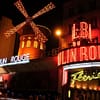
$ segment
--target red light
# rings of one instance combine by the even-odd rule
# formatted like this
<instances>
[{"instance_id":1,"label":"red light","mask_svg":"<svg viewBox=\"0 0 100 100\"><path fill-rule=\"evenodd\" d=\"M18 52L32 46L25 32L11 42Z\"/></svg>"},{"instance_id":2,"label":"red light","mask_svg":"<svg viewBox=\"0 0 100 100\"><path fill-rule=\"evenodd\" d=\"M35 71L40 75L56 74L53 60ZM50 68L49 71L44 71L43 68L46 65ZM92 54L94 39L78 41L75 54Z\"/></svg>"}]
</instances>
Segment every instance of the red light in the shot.
<instances>
[{"instance_id":1,"label":"red light","mask_svg":"<svg viewBox=\"0 0 100 100\"><path fill-rule=\"evenodd\" d=\"M10 75L8 74L3 74L2 76L4 81L8 81L10 77Z\"/></svg>"},{"instance_id":2,"label":"red light","mask_svg":"<svg viewBox=\"0 0 100 100\"><path fill-rule=\"evenodd\" d=\"M97 48L95 46L91 46L89 50L89 56L90 60L95 60L97 57Z\"/></svg>"},{"instance_id":3,"label":"red light","mask_svg":"<svg viewBox=\"0 0 100 100\"><path fill-rule=\"evenodd\" d=\"M87 53L87 47L80 47L80 61L87 60L88 60L88 54L87 56L88 51Z\"/></svg>"},{"instance_id":4,"label":"red light","mask_svg":"<svg viewBox=\"0 0 100 100\"><path fill-rule=\"evenodd\" d=\"M77 24L73 24L72 31L72 41L76 40L74 39L79 39L84 38L82 39L87 39L87 38L91 40L91 24L89 24L85 22L80 22L80 24L79 22L77 26Z\"/></svg>"},{"instance_id":5,"label":"red light","mask_svg":"<svg viewBox=\"0 0 100 100\"><path fill-rule=\"evenodd\" d=\"M68 71L65 71L63 68L63 72L62 81L62 86L66 84L67 84L68 78Z\"/></svg>"},{"instance_id":6,"label":"red light","mask_svg":"<svg viewBox=\"0 0 100 100\"><path fill-rule=\"evenodd\" d=\"M61 65L72 63L76 62L87 61L91 61L100 60L100 52L99 54L100 49L100 45L94 46L96 45L92 45L90 46L86 46L82 47L84 46L81 47L71 48L61 51L58 55L58 66Z\"/></svg>"}]
</instances>

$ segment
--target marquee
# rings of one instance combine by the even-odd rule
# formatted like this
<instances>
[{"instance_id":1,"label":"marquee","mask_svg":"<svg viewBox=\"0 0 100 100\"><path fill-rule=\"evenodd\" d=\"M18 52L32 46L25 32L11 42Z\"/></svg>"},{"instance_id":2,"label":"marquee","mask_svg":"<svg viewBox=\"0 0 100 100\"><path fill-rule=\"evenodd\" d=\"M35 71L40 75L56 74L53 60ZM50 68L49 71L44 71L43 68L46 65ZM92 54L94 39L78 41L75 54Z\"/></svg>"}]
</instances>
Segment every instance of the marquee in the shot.
<instances>
[{"instance_id":1,"label":"marquee","mask_svg":"<svg viewBox=\"0 0 100 100\"><path fill-rule=\"evenodd\" d=\"M100 72L96 73L97 72L93 72L91 75L87 75L83 73L85 72L83 70L72 74L71 76L72 80L71 78L71 84L74 84L75 82L76 81L80 81L78 82L83 81L90 81L96 79L100 79Z\"/></svg>"},{"instance_id":2,"label":"marquee","mask_svg":"<svg viewBox=\"0 0 100 100\"><path fill-rule=\"evenodd\" d=\"M72 63L86 62L91 61L97 61L95 60L99 61L100 59L100 45L91 45L89 46L83 46L71 48L69 48L60 52L58 55L58 66L63 65L69 64Z\"/></svg>"},{"instance_id":3,"label":"marquee","mask_svg":"<svg viewBox=\"0 0 100 100\"><path fill-rule=\"evenodd\" d=\"M21 64L25 63L29 63L29 54L24 54L20 56L16 55L18 56L12 56L10 59L6 58L1 58L0 61L0 67L11 65Z\"/></svg>"}]
</instances>

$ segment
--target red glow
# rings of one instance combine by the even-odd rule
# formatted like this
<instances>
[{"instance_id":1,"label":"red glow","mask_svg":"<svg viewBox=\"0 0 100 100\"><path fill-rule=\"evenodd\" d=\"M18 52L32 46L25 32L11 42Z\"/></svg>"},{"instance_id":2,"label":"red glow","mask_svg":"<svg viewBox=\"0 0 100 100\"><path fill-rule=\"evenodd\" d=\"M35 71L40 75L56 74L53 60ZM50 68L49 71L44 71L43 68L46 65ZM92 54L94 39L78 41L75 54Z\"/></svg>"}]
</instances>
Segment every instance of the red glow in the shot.
<instances>
[{"instance_id":1,"label":"red glow","mask_svg":"<svg viewBox=\"0 0 100 100\"><path fill-rule=\"evenodd\" d=\"M66 64L66 60L64 56L62 56L62 64ZM66 52L62 51L62 54L65 55L66 55Z\"/></svg>"},{"instance_id":2,"label":"red glow","mask_svg":"<svg viewBox=\"0 0 100 100\"><path fill-rule=\"evenodd\" d=\"M10 75L8 74L3 74L2 77L3 77L3 81L8 81L10 79Z\"/></svg>"},{"instance_id":3,"label":"red glow","mask_svg":"<svg viewBox=\"0 0 100 100\"><path fill-rule=\"evenodd\" d=\"M73 24L72 31L72 41L76 40L74 39L79 39L83 38L87 39L87 38L91 40L91 24L89 24L85 22L80 22L79 25Z\"/></svg>"},{"instance_id":4,"label":"red glow","mask_svg":"<svg viewBox=\"0 0 100 100\"><path fill-rule=\"evenodd\" d=\"M70 48L60 52L58 55L58 67L60 65L72 63L77 62L85 61L89 61L100 60L100 52L99 54L100 49L100 45L94 46L96 45L92 45L90 46L85 46L73 48Z\"/></svg>"},{"instance_id":5,"label":"red glow","mask_svg":"<svg viewBox=\"0 0 100 100\"><path fill-rule=\"evenodd\" d=\"M58 60L58 64L59 66L62 62L61 61L62 56L61 58L61 53L59 53Z\"/></svg>"},{"instance_id":6,"label":"red glow","mask_svg":"<svg viewBox=\"0 0 100 100\"><path fill-rule=\"evenodd\" d=\"M70 62L76 62L76 48L74 49L70 49L69 58L70 58Z\"/></svg>"},{"instance_id":7,"label":"red glow","mask_svg":"<svg viewBox=\"0 0 100 100\"><path fill-rule=\"evenodd\" d=\"M66 84L67 84L68 78L68 71L65 71L63 68L63 72L62 81L62 86Z\"/></svg>"},{"instance_id":8,"label":"red glow","mask_svg":"<svg viewBox=\"0 0 100 100\"><path fill-rule=\"evenodd\" d=\"M89 50L89 54L90 60L95 60L97 57L97 51L95 46L91 46Z\"/></svg>"},{"instance_id":9,"label":"red glow","mask_svg":"<svg viewBox=\"0 0 100 100\"><path fill-rule=\"evenodd\" d=\"M87 60L88 60L87 51L86 47L80 47L80 61Z\"/></svg>"},{"instance_id":10,"label":"red glow","mask_svg":"<svg viewBox=\"0 0 100 100\"><path fill-rule=\"evenodd\" d=\"M91 33L92 37L93 38L94 38L98 37L99 43L100 41L100 34L99 29L93 29L91 30L92 34Z\"/></svg>"},{"instance_id":11,"label":"red glow","mask_svg":"<svg viewBox=\"0 0 100 100\"><path fill-rule=\"evenodd\" d=\"M88 36L88 24L85 22L80 22L80 36L84 38L87 38Z\"/></svg>"}]
</instances>

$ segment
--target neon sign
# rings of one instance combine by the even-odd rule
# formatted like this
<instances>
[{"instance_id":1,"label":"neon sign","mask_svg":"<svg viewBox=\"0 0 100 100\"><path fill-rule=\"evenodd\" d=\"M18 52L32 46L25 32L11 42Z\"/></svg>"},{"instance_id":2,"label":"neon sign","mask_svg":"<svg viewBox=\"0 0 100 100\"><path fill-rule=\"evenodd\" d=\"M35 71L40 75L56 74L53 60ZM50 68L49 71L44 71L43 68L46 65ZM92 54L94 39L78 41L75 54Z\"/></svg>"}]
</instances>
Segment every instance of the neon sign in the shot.
<instances>
[{"instance_id":1,"label":"neon sign","mask_svg":"<svg viewBox=\"0 0 100 100\"><path fill-rule=\"evenodd\" d=\"M76 39L82 39L80 38L90 39L91 41L91 24L87 24L86 22L80 22L78 26L78 24L73 24L72 31L72 41L74 41Z\"/></svg>"},{"instance_id":2,"label":"neon sign","mask_svg":"<svg viewBox=\"0 0 100 100\"><path fill-rule=\"evenodd\" d=\"M93 61L95 62L89 62L81 63L69 64L64 66L64 70L74 69L79 68L83 68L96 67L100 67L100 62Z\"/></svg>"},{"instance_id":3,"label":"neon sign","mask_svg":"<svg viewBox=\"0 0 100 100\"><path fill-rule=\"evenodd\" d=\"M4 58L0 59L0 66L2 67L3 66L12 65L19 64L28 63L29 61L29 54L24 54L20 56L12 56L9 60L8 58Z\"/></svg>"},{"instance_id":4,"label":"neon sign","mask_svg":"<svg viewBox=\"0 0 100 100\"><path fill-rule=\"evenodd\" d=\"M87 61L91 61L100 60L100 51L99 53L100 49L100 45L92 45L90 46L83 46L74 48L70 48L62 51L59 53L58 54L58 66L72 63L80 62Z\"/></svg>"},{"instance_id":5,"label":"neon sign","mask_svg":"<svg viewBox=\"0 0 100 100\"><path fill-rule=\"evenodd\" d=\"M90 81L94 79L100 79L100 72L97 73L93 72L92 75L88 75L84 74L84 73L83 69L82 71L77 72L71 75L72 79L71 80L71 84L74 84L76 80L77 81Z\"/></svg>"}]
</instances>

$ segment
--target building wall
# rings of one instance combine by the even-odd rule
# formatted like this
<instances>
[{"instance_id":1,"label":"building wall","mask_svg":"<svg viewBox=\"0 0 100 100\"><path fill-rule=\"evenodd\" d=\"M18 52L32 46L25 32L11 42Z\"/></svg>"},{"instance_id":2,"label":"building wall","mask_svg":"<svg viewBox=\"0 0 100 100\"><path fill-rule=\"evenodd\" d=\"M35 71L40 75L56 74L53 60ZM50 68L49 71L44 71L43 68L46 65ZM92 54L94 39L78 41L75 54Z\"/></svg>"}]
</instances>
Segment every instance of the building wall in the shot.
<instances>
[{"instance_id":1,"label":"building wall","mask_svg":"<svg viewBox=\"0 0 100 100\"><path fill-rule=\"evenodd\" d=\"M75 21L80 20L82 18L84 18L87 22L91 24L92 28L92 36L93 38L98 37L96 36L100 37L99 35L100 33L100 13L99 15L100 9L100 1L98 0L86 0L82 1L78 0L72 0L64 4L63 9L64 9L63 13L64 11L63 16L63 35L60 42L62 48L67 48L69 43L71 42L72 36L71 38L72 30L72 26L74 22L75 24ZM100 38L99 38L98 39L99 43L100 42Z\"/></svg>"},{"instance_id":2,"label":"building wall","mask_svg":"<svg viewBox=\"0 0 100 100\"><path fill-rule=\"evenodd\" d=\"M99 15L100 11L100 1L98 0L70 0L64 4L63 7L63 34L61 38L60 39L60 45L61 49L68 48L70 43L72 42L72 25L78 20L80 21L83 17L87 23L88 22L92 26L91 29L92 27L91 34L92 32L92 37L94 38L98 37L98 41L100 44L100 13ZM59 90L63 99L62 100L79 100L80 99L75 99L75 95L74 98L70 98L70 99L68 97L68 91L70 88L70 82L71 80L70 73L68 73L68 83L63 86L62 87L63 77L62 75L64 74L63 70L63 66L59 66L59 85L58 83L59 87ZM72 93L71 95L74 95L75 91L74 92L70 92ZM89 100L87 99L81 99L84 100ZM75 70L72 70L72 72L76 70L75 68ZM87 95L86 91L89 92L86 90L85 92ZM77 70L81 70L79 69L77 69ZM70 71L68 70L67 70L68 72ZM94 96L94 91L93 94ZM96 100L98 100L97 98Z\"/></svg>"},{"instance_id":3,"label":"building wall","mask_svg":"<svg viewBox=\"0 0 100 100\"><path fill-rule=\"evenodd\" d=\"M12 21L8 18L3 16L0 21L0 58L8 57L8 58L12 56L14 51L15 35L15 34L8 38L5 37L4 34L5 31L13 27Z\"/></svg>"}]
</instances>

